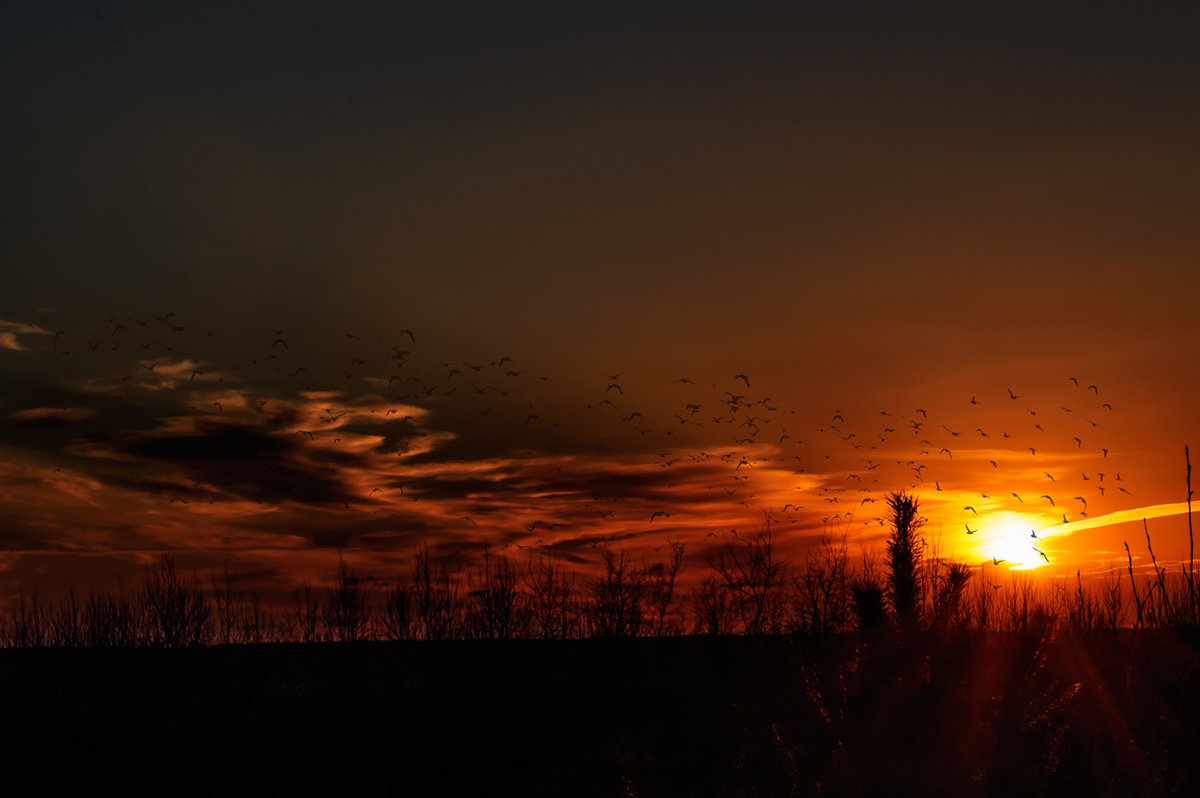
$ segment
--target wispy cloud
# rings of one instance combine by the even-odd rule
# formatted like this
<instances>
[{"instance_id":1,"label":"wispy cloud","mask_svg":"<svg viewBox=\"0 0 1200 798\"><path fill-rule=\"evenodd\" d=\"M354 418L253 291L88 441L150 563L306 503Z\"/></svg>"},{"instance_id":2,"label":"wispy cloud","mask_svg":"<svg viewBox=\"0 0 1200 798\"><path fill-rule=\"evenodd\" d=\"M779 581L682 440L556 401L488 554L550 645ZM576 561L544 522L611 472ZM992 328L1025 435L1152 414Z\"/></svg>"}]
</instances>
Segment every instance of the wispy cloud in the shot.
<instances>
[{"instance_id":1,"label":"wispy cloud","mask_svg":"<svg viewBox=\"0 0 1200 798\"><path fill-rule=\"evenodd\" d=\"M9 321L0 319L0 349L7 349L13 351L24 351L28 348L20 341L19 336L24 335L51 335L50 332L38 326L22 322Z\"/></svg>"},{"instance_id":2,"label":"wispy cloud","mask_svg":"<svg viewBox=\"0 0 1200 798\"><path fill-rule=\"evenodd\" d=\"M8 418L15 421L47 425L74 423L83 421L95 416L96 412L94 408L80 407L36 407L10 413Z\"/></svg>"},{"instance_id":3,"label":"wispy cloud","mask_svg":"<svg viewBox=\"0 0 1200 798\"><path fill-rule=\"evenodd\" d=\"M1125 523L1186 514L1189 506L1186 502L1175 502L1121 510L1092 518L1087 518L1054 527L1055 537L1066 536L1085 530Z\"/></svg>"}]
</instances>

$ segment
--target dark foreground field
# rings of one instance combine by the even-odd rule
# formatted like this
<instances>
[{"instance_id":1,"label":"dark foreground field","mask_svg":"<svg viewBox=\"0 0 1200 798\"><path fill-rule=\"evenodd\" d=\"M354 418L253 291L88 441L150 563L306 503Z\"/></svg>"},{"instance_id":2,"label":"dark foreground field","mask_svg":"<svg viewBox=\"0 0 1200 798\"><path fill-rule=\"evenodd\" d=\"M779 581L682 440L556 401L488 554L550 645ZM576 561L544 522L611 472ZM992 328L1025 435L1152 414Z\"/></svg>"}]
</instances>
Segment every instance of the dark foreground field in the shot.
<instances>
[{"instance_id":1,"label":"dark foreground field","mask_svg":"<svg viewBox=\"0 0 1200 798\"><path fill-rule=\"evenodd\" d=\"M108 786L123 792L173 794L636 796L846 794L1122 795L1195 794L1200 774L1200 661L1195 644L1176 635L1145 633L1073 638L1043 634L825 640L817 643L767 638L273 645L183 650L0 650L0 794L95 793Z\"/></svg>"}]
</instances>

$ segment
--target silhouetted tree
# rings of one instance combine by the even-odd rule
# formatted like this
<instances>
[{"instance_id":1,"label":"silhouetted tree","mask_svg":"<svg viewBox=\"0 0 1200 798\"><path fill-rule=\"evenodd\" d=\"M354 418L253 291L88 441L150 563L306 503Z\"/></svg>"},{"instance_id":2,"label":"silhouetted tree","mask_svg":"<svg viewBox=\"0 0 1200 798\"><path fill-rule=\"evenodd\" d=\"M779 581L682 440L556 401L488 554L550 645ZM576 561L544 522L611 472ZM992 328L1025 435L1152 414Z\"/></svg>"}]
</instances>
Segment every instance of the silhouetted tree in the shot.
<instances>
[{"instance_id":1,"label":"silhouetted tree","mask_svg":"<svg viewBox=\"0 0 1200 798\"><path fill-rule=\"evenodd\" d=\"M354 642L365 639L368 627L368 614L365 601L360 589L361 578L350 575L343 561L340 565L338 576L334 586L326 592L326 626L331 639L342 642Z\"/></svg>"},{"instance_id":2,"label":"silhouetted tree","mask_svg":"<svg viewBox=\"0 0 1200 798\"><path fill-rule=\"evenodd\" d=\"M310 643L320 639L321 611L319 599L312 587L306 582L296 590L293 614L293 633L301 642Z\"/></svg>"},{"instance_id":3,"label":"silhouetted tree","mask_svg":"<svg viewBox=\"0 0 1200 798\"><path fill-rule=\"evenodd\" d=\"M670 541L670 560L666 562L656 562L646 569L649 588L648 602L652 616L653 634L659 636L678 633L683 627L682 612L675 607L675 588L678 575L682 569L684 554L684 543L676 541Z\"/></svg>"},{"instance_id":4,"label":"silhouetted tree","mask_svg":"<svg viewBox=\"0 0 1200 798\"><path fill-rule=\"evenodd\" d=\"M277 633L275 615L263 608L259 591L251 591L245 599L246 605L242 614L242 641L250 643L260 643L265 642L269 639L274 639Z\"/></svg>"},{"instance_id":5,"label":"silhouetted tree","mask_svg":"<svg viewBox=\"0 0 1200 798\"><path fill-rule=\"evenodd\" d=\"M40 647L47 644L50 630L50 626L37 589L27 596L24 590L20 592L17 604L13 609L8 631L9 645L20 648Z\"/></svg>"},{"instance_id":6,"label":"silhouetted tree","mask_svg":"<svg viewBox=\"0 0 1200 798\"><path fill-rule=\"evenodd\" d=\"M394 640L406 640L412 637L413 613L413 601L411 592L407 584L402 581L398 581L386 593L383 619L384 629L388 638Z\"/></svg>"},{"instance_id":7,"label":"silhouetted tree","mask_svg":"<svg viewBox=\"0 0 1200 798\"><path fill-rule=\"evenodd\" d=\"M469 578L468 600L471 606L471 630L475 635L484 639L509 639L515 636L518 630L518 602L519 596L516 571L507 559L494 560L485 546L483 562L477 573Z\"/></svg>"},{"instance_id":8,"label":"silhouetted tree","mask_svg":"<svg viewBox=\"0 0 1200 798\"><path fill-rule=\"evenodd\" d=\"M943 563L939 561L931 576L932 612L929 622L929 627L953 627L958 625L961 620L962 598L973 572L963 563Z\"/></svg>"},{"instance_id":9,"label":"silhouetted tree","mask_svg":"<svg viewBox=\"0 0 1200 798\"><path fill-rule=\"evenodd\" d=\"M73 588L59 602L55 609L51 624L51 641L55 646L75 647L82 646L85 641L84 614L83 609L76 596Z\"/></svg>"},{"instance_id":10,"label":"silhouetted tree","mask_svg":"<svg viewBox=\"0 0 1200 798\"><path fill-rule=\"evenodd\" d=\"M693 591L692 600L693 612L695 616L695 631L710 636L718 636L731 633L734 620L731 594L724 582L716 577L709 576L704 578L699 586Z\"/></svg>"},{"instance_id":11,"label":"silhouetted tree","mask_svg":"<svg viewBox=\"0 0 1200 798\"><path fill-rule=\"evenodd\" d=\"M136 608L123 589L119 587L115 595L94 588L89 593L83 607L83 621L85 637L88 647L130 646L140 644L145 628Z\"/></svg>"},{"instance_id":12,"label":"silhouetted tree","mask_svg":"<svg viewBox=\"0 0 1200 798\"><path fill-rule=\"evenodd\" d=\"M427 546L418 553L414 566L413 587L416 616L423 638L427 640L449 639L457 635L460 607L460 593L459 582L452 574L444 561L434 565Z\"/></svg>"},{"instance_id":13,"label":"silhouetted tree","mask_svg":"<svg viewBox=\"0 0 1200 798\"><path fill-rule=\"evenodd\" d=\"M624 549L615 552L607 546L600 549L604 567L604 572L590 583L591 593L588 614L594 634L604 637L631 637L640 634L644 624L646 577L644 569L629 566Z\"/></svg>"},{"instance_id":14,"label":"silhouetted tree","mask_svg":"<svg viewBox=\"0 0 1200 798\"><path fill-rule=\"evenodd\" d=\"M753 538L743 539L734 532L732 537L726 537L726 551L709 561L729 592L744 633L748 635L779 632L783 624L782 587L784 583L784 564L776 558L769 521L767 526L757 532Z\"/></svg>"},{"instance_id":15,"label":"silhouetted tree","mask_svg":"<svg viewBox=\"0 0 1200 798\"><path fill-rule=\"evenodd\" d=\"M214 574L211 578L212 597L214 606L214 615L216 623L216 638L218 643L229 645L234 640L233 636L238 624L238 610L239 596L234 587L234 581L228 570L224 569L219 578Z\"/></svg>"},{"instance_id":16,"label":"silhouetted tree","mask_svg":"<svg viewBox=\"0 0 1200 798\"><path fill-rule=\"evenodd\" d=\"M525 579L528 590L528 605L530 632L543 639L559 638L564 639L575 637L578 633L579 621L576 609L575 588L571 574L565 571L548 555L536 563L531 557L526 569Z\"/></svg>"},{"instance_id":17,"label":"silhouetted tree","mask_svg":"<svg viewBox=\"0 0 1200 798\"><path fill-rule=\"evenodd\" d=\"M888 519L892 527L892 532L886 546L887 554L886 561L889 579L889 598L898 621L903 628L915 625L917 612L922 596L922 586L919 568L919 531L926 521L919 514L919 504L915 496L902 492L893 492L887 497Z\"/></svg>"},{"instance_id":18,"label":"silhouetted tree","mask_svg":"<svg viewBox=\"0 0 1200 798\"><path fill-rule=\"evenodd\" d=\"M822 533L820 545L810 553L804 566L793 578L796 595L794 627L796 631L808 634L823 635L841 631L847 624L850 611L850 591L848 573L848 558L845 535L836 540L829 531Z\"/></svg>"},{"instance_id":19,"label":"silhouetted tree","mask_svg":"<svg viewBox=\"0 0 1200 798\"><path fill-rule=\"evenodd\" d=\"M157 569L148 568L141 596L145 609L145 619L148 626L148 643L166 647L192 646L208 643L211 607L199 582L186 582L178 575L173 557L164 554Z\"/></svg>"}]
</instances>

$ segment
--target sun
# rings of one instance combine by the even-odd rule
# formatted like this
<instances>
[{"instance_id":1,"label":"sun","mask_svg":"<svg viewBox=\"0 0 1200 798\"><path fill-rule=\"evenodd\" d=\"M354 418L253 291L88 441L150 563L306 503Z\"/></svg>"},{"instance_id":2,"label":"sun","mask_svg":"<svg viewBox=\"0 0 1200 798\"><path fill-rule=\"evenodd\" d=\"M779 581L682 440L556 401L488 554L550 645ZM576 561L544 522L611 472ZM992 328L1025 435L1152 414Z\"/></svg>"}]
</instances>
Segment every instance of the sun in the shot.
<instances>
[{"instance_id":1,"label":"sun","mask_svg":"<svg viewBox=\"0 0 1200 798\"><path fill-rule=\"evenodd\" d=\"M995 560L1003 560L1010 568L1020 570L1035 569L1047 563L1038 552L1038 540L1031 535L1041 526L1040 519L1008 511L1001 511L990 514L980 522L978 552Z\"/></svg>"}]
</instances>

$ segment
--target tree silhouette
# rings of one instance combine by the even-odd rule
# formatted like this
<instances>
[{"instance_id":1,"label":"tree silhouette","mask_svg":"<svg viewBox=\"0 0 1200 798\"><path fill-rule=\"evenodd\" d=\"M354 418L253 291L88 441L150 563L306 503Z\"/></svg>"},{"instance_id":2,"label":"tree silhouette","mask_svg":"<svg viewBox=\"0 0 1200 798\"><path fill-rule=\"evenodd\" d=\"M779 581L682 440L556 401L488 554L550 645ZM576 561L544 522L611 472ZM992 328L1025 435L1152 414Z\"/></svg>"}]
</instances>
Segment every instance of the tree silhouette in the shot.
<instances>
[{"instance_id":1,"label":"tree silhouette","mask_svg":"<svg viewBox=\"0 0 1200 798\"><path fill-rule=\"evenodd\" d=\"M919 531L926 521L919 514L919 506L916 496L901 492L893 492L887 497L888 519L892 527L892 533L887 543L887 564L889 580L889 598L898 622L903 629L915 625L917 612L922 596L922 582L918 566Z\"/></svg>"}]
</instances>

